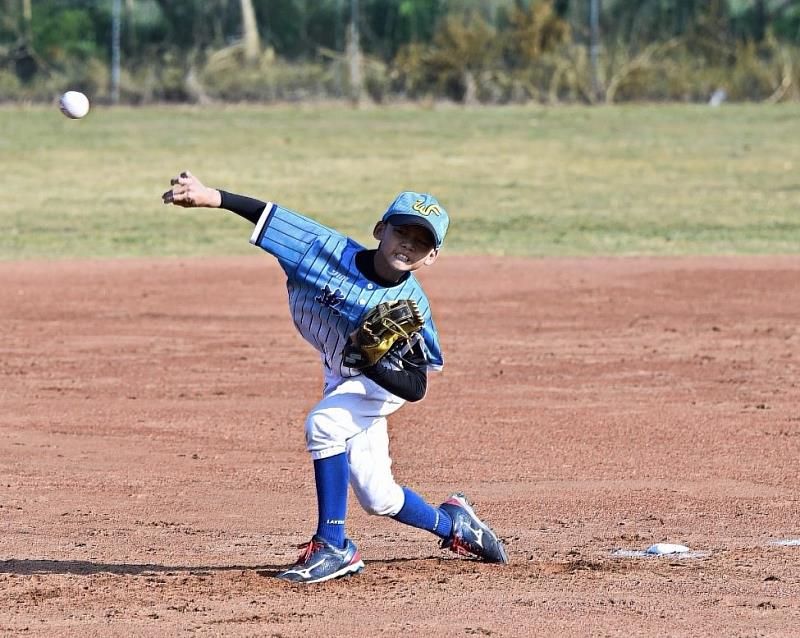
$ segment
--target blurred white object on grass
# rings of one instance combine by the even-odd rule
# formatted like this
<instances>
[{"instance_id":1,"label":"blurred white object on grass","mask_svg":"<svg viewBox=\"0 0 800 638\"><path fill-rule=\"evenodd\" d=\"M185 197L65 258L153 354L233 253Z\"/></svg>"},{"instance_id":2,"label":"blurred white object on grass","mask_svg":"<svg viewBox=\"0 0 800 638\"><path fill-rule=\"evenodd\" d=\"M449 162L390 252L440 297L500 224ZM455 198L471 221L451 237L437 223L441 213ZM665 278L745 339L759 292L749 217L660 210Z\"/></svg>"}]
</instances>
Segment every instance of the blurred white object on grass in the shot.
<instances>
[{"instance_id":1,"label":"blurred white object on grass","mask_svg":"<svg viewBox=\"0 0 800 638\"><path fill-rule=\"evenodd\" d=\"M723 89L717 89L711 96L709 101L709 105L713 107L718 107L727 100L727 92Z\"/></svg>"}]
</instances>

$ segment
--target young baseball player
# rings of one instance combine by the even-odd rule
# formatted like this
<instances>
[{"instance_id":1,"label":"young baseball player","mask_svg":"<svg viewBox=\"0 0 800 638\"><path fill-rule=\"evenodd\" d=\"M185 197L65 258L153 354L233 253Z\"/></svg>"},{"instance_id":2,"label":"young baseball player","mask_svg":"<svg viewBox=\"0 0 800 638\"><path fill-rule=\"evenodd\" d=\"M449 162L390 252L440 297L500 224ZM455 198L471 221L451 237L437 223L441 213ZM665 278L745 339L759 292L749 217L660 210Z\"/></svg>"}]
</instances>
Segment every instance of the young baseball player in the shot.
<instances>
[{"instance_id":1,"label":"young baseball player","mask_svg":"<svg viewBox=\"0 0 800 638\"><path fill-rule=\"evenodd\" d=\"M448 214L433 196L410 192L400 193L374 227L372 236L380 243L371 251L337 232L279 205L207 187L188 171L171 180L171 189L163 194L163 202L185 207L227 208L255 225L250 242L276 257L286 274L290 310L297 330L320 354L324 376L323 399L310 411L305 424L307 447L313 461L318 505L317 530L294 565L277 574L280 579L301 583L321 582L361 571L365 566L355 545L344 533L349 484L363 508L370 514L392 517L399 522L430 531L441 539L441 547L488 562L508 563L504 546L493 531L477 516L463 494L454 494L436 508L410 489L397 484L392 474L386 418L408 401L421 401L427 390L427 370L440 370L443 364L436 328L432 320L429 302L413 272L436 261L449 224ZM374 366L350 367L353 362L342 355L367 311L382 302L394 300L414 300L424 320L424 328L407 339L400 340Z\"/></svg>"}]
</instances>

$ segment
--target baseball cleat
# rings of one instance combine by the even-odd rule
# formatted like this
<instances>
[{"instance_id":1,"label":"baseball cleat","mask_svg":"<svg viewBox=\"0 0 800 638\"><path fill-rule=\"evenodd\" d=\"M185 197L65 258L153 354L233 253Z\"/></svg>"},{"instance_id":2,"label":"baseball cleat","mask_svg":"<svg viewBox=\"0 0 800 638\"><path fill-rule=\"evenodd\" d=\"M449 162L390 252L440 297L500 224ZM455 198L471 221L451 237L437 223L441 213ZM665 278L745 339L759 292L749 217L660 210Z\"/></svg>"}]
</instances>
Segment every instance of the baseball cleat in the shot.
<instances>
[{"instance_id":1,"label":"baseball cleat","mask_svg":"<svg viewBox=\"0 0 800 638\"><path fill-rule=\"evenodd\" d=\"M486 562L508 564L508 558L503 544L491 528L478 518L464 494L457 493L452 495L443 503L439 507L450 515L453 523L453 527L450 537L442 540L441 547L462 555L472 555Z\"/></svg>"},{"instance_id":2,"label":"baseball cleat","mask_svg":"<svg viewBox=\"0 0 800 638\"><path fill-rule=\"evenodd\" d=\"M344 549L338 549L315 534L309 544L302 546L303 550L293 566L279 573L276 577L283 580L296 583L317 583L360 572L364 568L364 564L356 547L351 540L347 539Z\"/></svg>"}]
</instances>

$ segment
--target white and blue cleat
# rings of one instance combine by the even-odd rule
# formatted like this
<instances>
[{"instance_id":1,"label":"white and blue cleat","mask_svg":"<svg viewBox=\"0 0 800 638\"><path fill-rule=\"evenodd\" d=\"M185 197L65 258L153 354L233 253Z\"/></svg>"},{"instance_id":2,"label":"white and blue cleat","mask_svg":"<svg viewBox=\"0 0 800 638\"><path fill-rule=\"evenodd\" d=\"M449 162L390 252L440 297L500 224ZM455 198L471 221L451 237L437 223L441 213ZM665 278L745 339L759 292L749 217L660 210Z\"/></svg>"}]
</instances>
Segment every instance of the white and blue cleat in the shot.
<instances>
[{"instance_id":1,"label":"white and blue cleat","mask_svg":"<svg viewBox=\"0 0 800 638\"><path fill-rule=\"evenodd\" d=\"M464 494L458 493L452 495L443 503L439 507L451 517L453 524L453 528L450 536L442 541L441 547L462 555L470 555L486 562L508 564L508 558L503 544L492 529L477 516Z\"/></svg>"},{"instance_id":2,"label":"white and blue cleat","mask_svg":"<svg viewBox=\"0 0 800 638\"><path fill-rule=\"evenodd\" d=\"M341 549L337 548L315 535L309 543L305 546L296 563L291 567L279 573L276 577L289 582L309 584L322 582L357 573L364 569L364 564L355 545L350 539L346 539L345 547Z\"/></svg>"}]
</instances>

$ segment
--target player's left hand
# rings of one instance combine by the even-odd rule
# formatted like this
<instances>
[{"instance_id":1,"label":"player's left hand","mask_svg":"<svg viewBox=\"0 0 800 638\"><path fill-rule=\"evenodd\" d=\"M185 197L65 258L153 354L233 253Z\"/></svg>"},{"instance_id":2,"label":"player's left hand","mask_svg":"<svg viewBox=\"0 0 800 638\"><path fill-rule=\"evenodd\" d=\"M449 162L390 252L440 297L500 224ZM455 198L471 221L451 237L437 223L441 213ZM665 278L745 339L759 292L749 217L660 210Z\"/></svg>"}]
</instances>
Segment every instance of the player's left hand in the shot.
<instances>
[{"instance_id":1,"label":"player's left hand","mask_svg":"<svg viewBox=\"0 0 800 638\"><path fill-rule=\"evenodd\" d=\"M177 177L170 179L172 188L161 195L164 204L171 204L183 207L207 207L216 208L221 205L221 196L218 190L207 187L197 178L188 171L184 171Z\"/></svg>"},{"instance_id":2,"label":"player's left hand","mask_svg":"<svg viewBox=\"0 0 800 638\"><path fill-rule=\"evenodd\" d=\"M357 369L372 366L378 361L400 340L407 341L424 326L424 320L415 301L410 299L388 301L380 303L369 311L355 331L351 333L342 353L344 365Z\"/></svg>"},{"instance_id":3,"label":"player's left hand","mask_svg":"<svg viewBox=\"0 0 800 638\"><path fill-rule=\"evenodd\" d=\"M358 339L359 327L348 335L349 336L342 354L343 356L343 362L345 366L355 369L362 369L374 365L361 350Z\"/></svg>"}]
</instances>

